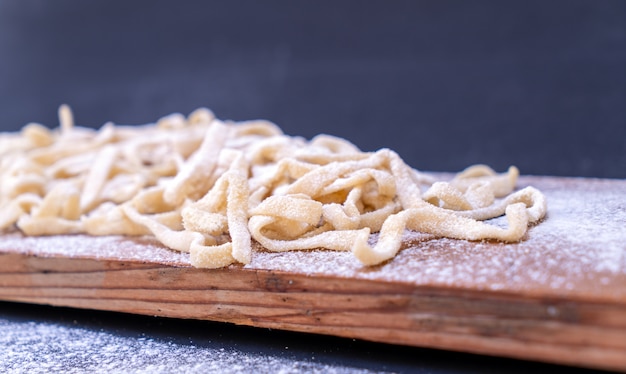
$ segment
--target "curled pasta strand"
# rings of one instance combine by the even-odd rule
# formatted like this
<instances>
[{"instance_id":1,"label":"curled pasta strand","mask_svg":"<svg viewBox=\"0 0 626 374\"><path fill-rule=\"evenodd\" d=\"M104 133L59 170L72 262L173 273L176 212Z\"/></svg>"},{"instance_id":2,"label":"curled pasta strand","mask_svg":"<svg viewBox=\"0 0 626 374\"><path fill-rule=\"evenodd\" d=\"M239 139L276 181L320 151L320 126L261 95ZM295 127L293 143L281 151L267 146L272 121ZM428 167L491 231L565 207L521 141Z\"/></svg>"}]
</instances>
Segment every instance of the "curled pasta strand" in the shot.
<instances>
[{"instance_id":1,"label":"curled pasta strand","mask_svg":"<svg viewBox=\"0 0 626 374\"><path fill-rule=\"evenodd\" d=\"M237 261L233 256L233 244L230 242L224 243L220 245L209 245L203 244L203 240L199 235L191 242L189 251L190 253L190 261L193 266L200 268L211 268L211 269L224 267L237 262Z\"/></svg>"},{"instance_id":2,"label":"curled pasta strand","mask_svg":"<svg viewBox=\"0 0 626 374\"><path fill-rule=\"evenodd\" d=\"M362 189L358 187L350 190L344 203L340 204L335 203L327 204L322 207L324 220L330 223L335 230L352 230L361 228L361 214L362 208L359 207L362 193Z\"/></svg>"},{"instance_id":3,"label":"curled pasta strand","mask_svg":"<svg viewBox=\"0 0 626 374\"><path fill-rule=\"evenodd\" d=\"M41 202L37 208L32 211L31 216L34 217L58 217L70 220L78 220L81 214L80 203L80 190L70 183L57 184L45 197Z\"/></svg>"},{"instance_id":4,"label":"curled pasta strand","mask_svg":"<svg viewBox=\"0 0 626 374\"><path fill-rule=\"evenodd\" d=\"M322 190L337 178L361 169L378 168L386 161L387 150L383 150L372 154L368 157L360 160L340 162L332 162L313 169L292 183L287 190L287 193L293 194L302 193L314 197L321 195Z\"/></svg>"},{"instance_id":5,"label":"curled pasta strand","mask_svg":"<svg viewBox=\"0 0 626 374\"><path fill-rule=\"evenodd\" d=\"M458 211L472 210L486 207L492 205L495 200L494 190L491 184L485 181L477 181L467 187L464 193L454 187L451 183L445 182L435 182L423 195L424 200L436 206L447 209Z\"/></svg>"},{"instance_id":6,"label":"curled pasta strand","mask_svg":"<svg viewBox=\"0 0 626 374\"><path fill-rule=\"evenodd\" d=\"M455 212L457 215L478 220L484 220L500 216L506 212L507 207L519 203L523 203L526 209L530 223L534 223L543 218L547 209L547 203L544 195L534 187L528 186L487 207L468 211Z\"/></svg>"},{"instance_id":7,"label":"curled pasta strand","mask_svg":"<svg viewBox=\"0 0 626 374\"><path fill-rule=\"evenodd\" d=\"M275 124L269 121L265 120L250 120L248 121L243 121L238 123L235 130L235 136L256 136L268 138L278 136L283 134L282 130Z\"/></svg>"},{"instance_id":8,"label":"curled pasta strand","mask_svg":"<svg viewBox=\"0 0 626 374\"><path fill-rule=\"evenodd\" d=\"M214 114L209 108L202 107L195 110L189 114L187 120L188 124L192 126L205 124L212 123L216 119Z\"/></svg>"},{"instance_id":9,"label":"curled pasta strand","mask_svg":"<svg viewBox=\"0 0 626 374\"><path fill-rule=\"evenodd\" d=\"M207 236L216 236L228 232L231 239L231 243L220 245L206 245L196 242L193 246L195 264L199 267L214 267L216 263L206 260L209 258L225 251L230 250L229 258L245 264L250 263L252 251L250 234L248 230L248 202L249 192L247 178L248 164L240 153L232 163L230 169L221 176L211 190L201 199L183 210L183 224L187 230L195 230ZM207 253L212 253L211 257Z\"/></svg>"},{"instance_id":10,"label":"curled pasta strand","mask_svg":"<svg viewBox=\"0 0 626 374\"><path fill-rule=\"evenodd\" d=\"M462 192L455 188L447 182L435 182L423 196L424 200L436 206L447 209L458 210L470 210L473 208L470 202L463 196Z\"/></svg>"},{"instance_id":11,"label":"curled pasta strand","mask_svg":"<svg viewBox=\"0 0 626 374\"><path fill-rule=\"evenodd\" d=\"M0 210L3 214L0 214L0 230L5 230L16 223L20 218L26 214L29 214L32 208L41 204L42 199L38 195L31 193L25 193L18 196L14 199L6 202L0 206Z\"/></svg>"},{"instance_id":12,"label":"curled pasta strand","mask_svg":"<svg viewBox=\"0 0 626 374\"><path fill-rule=\"evenodd\" d=\"M84 231L83 223L77 219L80 217L79 198L79 190L68 184L58 184L37 204L30 207L30 214L21 216L17 221L17 227L28 235L72 234L74 234Z\"/></svg>"},{"instance_id":13,"label":"curled pasta strand","mask_svg":"<svg viewBox=\"0 0 626 374\"><path fill-rule=\"evenodd\" d=\"M204 243L208 240L215 244L211 237L208 238L197 232L184 230L175 230L170 227L147 215L141 213L129 203L121 207L125 215L132 221L143 226L162 243L169 248L182 252L189 252L192 242L200 243Z\"/></svg>"},{"instance_id":14,"label":"curled pasta strand","mask_svg":"<svg viewBox=\"0 0 626 374\"><path fill-rule=\"evenodd\" d=\"M365 242L356 242L352 250L356 258L366 265L376 265L388 260L395 256L400 249L402 242L402 236L405 229L429 233L437 236L469 240L494 239L509 242L519 241L527 230L528 218L524 204L509 205L506 209L506 216L508 220L509 227L504 229L468 218L459 216L453 213L434 207L426 205L421 208L411 208L390 216L385 221L381 229L377 244L373 248Z\"/></svg>"},{"instance_id":15,"label":"curled pasta strand","mask_svg":"<svg viewBox=\"0 0 626 374\"><path fill-rule=\"evenodd\" d=\"M414 182L414 176L411 168L400 158L398 154L390 150L383 150L389 161L389 168L396 181L397 196L403 208L407 209L421 205L423 201L421 195L421 191L418 186Z\"/></svg>"},{"instance_id":16,"label":"curled pasta strand","mask_svg":"<svg viewBox=\"0 0 626 374\"><path fill-rule=\"evenodd\" d=\"M221 150L229 134L229 128L219 121L214 121L208 129L203 142L198 149L170 183L169 183L164 192L164 200L171 204L180 204L185 198L202 196L212 187L206 183L207 177L211 175L215 167Z\"/></svg>"},{"instance_id":17,"label":"curled pasta strand","mask_svg":"<svg viewBox=\"0 0 626 374\"><path fill-rule=\"evenodd\" d=\"M259 189L263 189L269 191L280 186L288 186L317 167L316 165L289 158L287 159L283 159L272 165L268 166L253 168L252 169L253 174L249 182L251 191L256 191Z\"/></svg>"},{"instance_id":18,"label":"curled pasta strand","mask_svg":"<svg viewBox=\"0 0 626 374\"><path fill-rule=\"evenodd\" d=\"M39 124L35 123L31 123L23 127L22 134L29 143L34 147L43 147L51 145L54 141L54 138L50 130L43 126Z\"/></svg>"},{"instance_id":19,"label":"curled pasta strand","mask_svg":"<svg viewBox=\"0 0 626 374\"><path fill-rule=\"evenodd\" d=\"M304 236L297 239L290 240L272 239L267 234L268 228L276 221L275 217L259 215L251 216L248 225L253 238L268 250L278 252L323 248L332 250L347 251L351 250L355 242L368 241L370 233L369 227L358 230L330 231L324 231L312 236Z\"/></svg>"},{"instance_id":20,"label":"curled pasta strand","mask_svg":"<svg viewBox=\"0 0 626 374\"><path fill-rule=\"evenodd\" d=\"M493 189L494 197L502 197L514 190L519 175L519 171L516 167L511 166L506 173L500 174L496 174L494 170L484 165L475 165L466 169L454 178L450 183L456 188L462 192L464 192L472 185L478 182L487 182Z\"/></svg>"},{"instance_id":21,"label":"curled pasta strand","mask_svg":"<svg viewBox=\"0 0 626 374\"><path fill-rule=\"evenodd\" d=\"M311 147L322 147L326 150L333 154L339 154L343 155L352 154L352 155L362 153L355 145L345 139L325 134L320 134L311 139L310 144Z\"/></svg>"}]
</instances>

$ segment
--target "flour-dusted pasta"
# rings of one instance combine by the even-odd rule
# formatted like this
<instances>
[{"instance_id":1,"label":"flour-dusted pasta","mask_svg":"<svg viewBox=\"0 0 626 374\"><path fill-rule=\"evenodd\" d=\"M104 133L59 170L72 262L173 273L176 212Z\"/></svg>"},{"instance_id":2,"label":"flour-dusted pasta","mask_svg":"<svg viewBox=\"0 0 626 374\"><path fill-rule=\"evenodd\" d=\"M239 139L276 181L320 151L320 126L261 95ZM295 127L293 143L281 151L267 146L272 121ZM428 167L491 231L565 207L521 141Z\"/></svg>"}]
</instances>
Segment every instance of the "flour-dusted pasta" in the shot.
<instances>
[{"instance_id":1,"label":"flour-dusted pasta","mask_svg":"<svg viewBox=\"0 0 626 374\"><path fill-rule=\"evenodd\" d=\"M96 235L152 235L168 248L189 253L193 266L217 269L235 263L249 264L253 255L253 240L269 251L320 249L351 251L364 265L376 265L393 258L400 249L404 230L413 230L456 239L475 240L491 239L512 242L522 240L530 223L540 221L546 213L546 201L541 192L531 187L515 191L519 171L514 166L501 175L484 165L472 166L448 181L438 181L433 176L411 168L393 151L362 152L347 140L322 134L310 140L285 135L275 124L266 121L226 122L217 119L210 110L202 108L185 117L179 114L170 115L148 126L118 126L108 123L97 131L75 126L72 111L65 105L59 109L60 128L52 131L38 124L29 124L18 133L0 134L0 231L17 229L28 235L83 234ZM506 214L508 227L502 228L482 221ZM373 243L370 235L378 231L378 240Z\"/></svg>"}]
</instances>

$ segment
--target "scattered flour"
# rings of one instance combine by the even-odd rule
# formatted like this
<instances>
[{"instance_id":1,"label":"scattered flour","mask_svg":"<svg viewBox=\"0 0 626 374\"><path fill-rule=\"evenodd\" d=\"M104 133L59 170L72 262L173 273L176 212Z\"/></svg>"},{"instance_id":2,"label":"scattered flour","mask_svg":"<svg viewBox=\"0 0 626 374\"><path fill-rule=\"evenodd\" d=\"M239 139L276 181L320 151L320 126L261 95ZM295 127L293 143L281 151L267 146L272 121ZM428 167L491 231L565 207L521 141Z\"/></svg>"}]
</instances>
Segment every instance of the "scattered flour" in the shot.
<instances>
[{"instance_id":1,"label":"scattered flour","mask_svg":"<svg viewBox=\"0 0 626 374\"><path fill-rule=\"evenodd\" d=\"M132 336L121 336L115 333L42 322L17 322L0 319L0 373L27 373L31 374L56 372L71 373L170 373L174 372L195 373L264 373L268 372L281 374L298 373L373 373L368 370L330 365L318 362L278 357L262 353L257 354L241 351L235 348L201 347Z\"/></svg>"},{"instance_id":2,"label":"scattered flour","mask_svg":"<svg viewBox=\"0 0 626 374\"><path fill-rule=\"evenodd\" d=\"M9 251L48 257L52 256L75 257L103 259L116 259L128 261L152 262L175 266L190 265L188 254L170 250L164 247L155 239L151 237L138 237L134 238L119 236L94 236L90 237L85 235L63 235L39 237L25 237L19 233L16 232L0 236L0 252L9 250Z\"/></svg>"}]
</instances>

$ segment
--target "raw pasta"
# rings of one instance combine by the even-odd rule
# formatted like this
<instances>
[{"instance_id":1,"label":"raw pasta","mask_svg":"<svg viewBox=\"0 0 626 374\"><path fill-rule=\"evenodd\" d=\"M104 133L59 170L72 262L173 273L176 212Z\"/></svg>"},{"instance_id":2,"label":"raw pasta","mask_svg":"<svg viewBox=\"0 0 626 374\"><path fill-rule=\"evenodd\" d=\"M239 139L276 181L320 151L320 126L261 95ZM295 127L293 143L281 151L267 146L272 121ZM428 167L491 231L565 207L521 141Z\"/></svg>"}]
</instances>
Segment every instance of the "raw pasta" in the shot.
<instances>
[{"instance_id":1,"label":"raw pasta","mask_svg":"<svg viewBox=\"0 0 626 374\"><path fill-rule=\"evenodd\" d=\"M187 116L173 114L147 126L117 126L107 122L99 131L75 126L71 110L65 105L59 109L60 127L54 131L37 124L29 124L18 133L0 134L0 231L18 229L26 235L84 234L95 235L152 235L168 248L189 253L192 264L197 267L216 268L236 263L249 264L253 255L253 241L270 251L323 249L352 252L364 265L377 265L392 258L400 251L404 230L413 230L456 239L475 240L491 239L509 242L521 241L529 225L542 219L546 212L546 201L541 192L531 187L514 190L519 173L515 167L500 175L485 165L475 165L458 174L451 181L437 181L430 175L411 168L393 151L362 152L347 140L322 134L310 140L285 135L275 124L265 121L225 122L217 119L209 109L199 109ZM482 221L505 214L509 227L503 228ZM373 232L379 233L377 242L370 239Z\"/></svg>"}]
</instances>

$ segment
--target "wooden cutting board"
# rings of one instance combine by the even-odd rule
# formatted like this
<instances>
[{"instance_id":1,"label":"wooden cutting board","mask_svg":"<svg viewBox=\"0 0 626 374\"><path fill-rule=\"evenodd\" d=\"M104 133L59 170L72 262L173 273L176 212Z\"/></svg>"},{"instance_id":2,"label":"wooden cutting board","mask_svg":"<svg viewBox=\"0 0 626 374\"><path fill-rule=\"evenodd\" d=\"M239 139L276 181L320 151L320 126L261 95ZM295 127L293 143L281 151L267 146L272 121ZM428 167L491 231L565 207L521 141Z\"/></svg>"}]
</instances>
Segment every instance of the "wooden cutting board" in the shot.
<instances>
[{"instance_id":1,"label":"wooden cutting board","mask_svg":"<svg viewBox=\"0 0 626 374\"><path fill-rule=\"evenodd\" d=\"M548 200L548 214L545 220L532 228L522 243L472 242L436 238L418 233L405 233L404 248L395 259L377 267L363 267L350 253L323 251L276 253L256 251L251 265L212 270L191 268L186 255L167 250L150 238L63 236L28 238L16 233L0 235L0 299L4 300L172 317L213 320L262 327L325 334L396 344L436 348L581 366L626 371L626 180L612 180L542 177L527 177L520 180L519 186L533 185L544 192Z\"/></svg>"}]
</instances>

